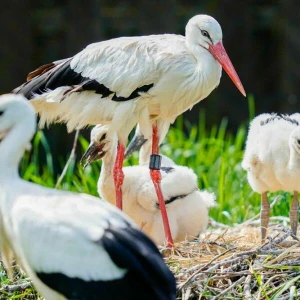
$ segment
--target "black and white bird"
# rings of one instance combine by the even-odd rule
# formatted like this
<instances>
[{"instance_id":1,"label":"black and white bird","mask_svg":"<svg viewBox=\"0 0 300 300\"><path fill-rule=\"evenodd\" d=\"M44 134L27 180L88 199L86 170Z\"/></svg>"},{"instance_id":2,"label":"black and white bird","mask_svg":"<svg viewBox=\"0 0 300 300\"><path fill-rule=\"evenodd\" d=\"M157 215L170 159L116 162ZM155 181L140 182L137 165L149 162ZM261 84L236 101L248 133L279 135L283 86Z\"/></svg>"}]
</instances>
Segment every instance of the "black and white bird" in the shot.
<instances>
[{"instance_id":1,"label":"black and white bird","mask_svg":"<svg viewBox=\"0 0 300 300\"><path fill-rule=\"evenodd\" d=\"M261 232L262 240L265 240L269 221L270 207L267 196L268 191L273 192L282 190L285 191L293 191L294 193L292 204L290 210L290 220L292 231L296 236L298 221L298 193L300 189L300 122L293 116L275 114L262 114L253 119L250 125L242 166L247 172L249 183L253 190L261 194Z\"/></svg>"},{"instance_id":2,"label":"black and white bird","mask_svg":"<svg viewBox=\"0 0 300 300\"><path fill-rule=\"evenodd\" d=\"M213 206L215 198L214 194L198 190L197 176L192 170L186 167L177 165L169 158L162 156L162 166L161 171L162 177L161 186L167 210L172 237L177 242L187 240L191 241L205 231L208 223L208 213L209 207ZM147 165L123 167L124 176L123 189L123 211L134 220L137 225L154 240L157 245L164 245L165 238L159 205L157 201L156 193L150 177L149 170ZM109 129L109 125L96 125L91 132L91 141L89 147L81 159L86 162L85 166L95 160L102 159L102 163L100 175L98 182L98 192L101 198L115 205L115 193L113 181L113 168L117 147L117 138L116 134L108 135ZM149 143L145 143L142 147L141 153L145 153L149 164L149 151L143 149L149 147Z\"/></svg>"},{"instance_id":3,"label":"black and white bird","mask_svg":"<svg viewBox=\"0 0 300 300\"><path fill-rule=\"evenodd\" d=\"M147 139L153 138L150 172L159 200L167 238L171 245L171 239L162 193L160 188L159 153L158 143L162 127L167 127L181 114L209 95L219 84L223 67L241 93L245 96L245 92L241 82L222 44L222 29L218 22L210 16L204 15L196 15L187 22L185 36L170 34L133 37L122 37L92 44L71 58L61 60L42 66L28 75L27 82L13 91L17 93L22 93L28 98L41 117L40 121L42 125L54 122L65 122L70 130L83 127L87 125L110 124L110 131L117 133L119 143L114 169L114 176L117 206L122 210L122 185L124 177L122 170L125 147L129 133L138 122L142 131Z\"/></svg>"},{"instance_id":4,"label":"black and white bird","mask_svg":"<svg viewBox=\"0 0 300 300\"><path fill-rule=\"evenodd\" d=\"M7 95L0 96L0 230L0 248L2 260L9 272L13 256L25 272L29 275L38 291L47 299L150 299L175 299L176 287L174 277L164 262L154 243L148 238L120 211L105 201L89 195L56 190L44 187L22 180L18 174L18 164L35 131L36 121L34 109L22 95Z\"/></svg>"}]
</instances>

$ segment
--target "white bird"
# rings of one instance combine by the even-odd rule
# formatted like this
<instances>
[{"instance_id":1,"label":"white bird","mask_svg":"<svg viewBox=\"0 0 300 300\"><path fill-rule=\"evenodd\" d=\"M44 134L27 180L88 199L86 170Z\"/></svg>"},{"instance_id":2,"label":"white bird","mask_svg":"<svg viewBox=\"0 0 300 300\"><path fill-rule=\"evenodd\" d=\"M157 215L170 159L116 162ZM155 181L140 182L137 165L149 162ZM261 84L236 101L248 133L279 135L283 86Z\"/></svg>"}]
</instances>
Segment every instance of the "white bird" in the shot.
<instances>
[{"instance_id":1,"label":"white bird","mask_svg":"<svg viewBox=\"0 0 300 300\"><path fill-rule=\"evenodd\" d=\"M0 99L0 211L0 246L1 256L6 267L10 271L12 256L16 258L19 264L31 278L38 291L48 300L74 299L139 299L142 294L142 299L175 299L176 287L174 277L165 264L155 245L120 211L105 201L88 195L55 190L24 181L18 176L18 165L24 151L35 131L35 113L33 108L22 95L2 95Z\"/></svg>"},{"instance_id":2,"label":"white bird","mask_svg":"<svg viewBox=\"0 0 300 300\"><path fill-rule=\"evenodd\" d=\"M290 221L293 234L297 234L298 214L298 193L300 189L300 123L292 116L273 114L261 114L254 119L250 125L242 167L247 171L249 183L253 190L261 194L261 232L262 240L265 240L269 219L270 207L267 196L267 191L273 192L282 190L285 191L294 191L293 201L290 210Z\"/></svg>"},{"instance_id":3,"label":"white bird","mask_svg":"<svg viewBox=\"0 0 300 300\"><path fill-rule=\"evenodd\" d=\"M167 210L172 236L175 241L192 240L205 231L208 223L208 208L214 205L215 195L204 191L199 191L197 185L197 176L192 170L186 167L177 165L169 158L163 156L162 161L162 178L161 185ZM134 220L138 226L154 240L156 244L161 245L165 244L165 239L160 211L154 187L151 180L148 167L144 165L134 166L122 168L125 175L123 185L123 211ZM117 146L117 138L116 134L109 136L109 130L108 125L96 125L91 132L91 142L88 149L83 156L82 161L86 161L85 166L95 160L102 159L101 173L98 182L98 192L101 197L113 204L115 203L115 194L113 180L113 168ZM149 143L147 143L142 148L147 148ZM147 156L149 163L149 156L145 154L145 160ZM148 153L147 149L144 153Z\"/></svg>"},{"instance_id":4,"label":"white bird","mask_svg":"<svg viewBox=\"0 0 300 300\"><path fill-rule=\"evenodd\" d=\"M167 127L181 114L209 95L219 84L223 67L241 93L245 96L245 92L241 82L222 44L222 29L218 22L212 17L205 15L196 15L187 22L185 36L170 34L133 37L122 37L92 44L87 47L73 57L44 65L29 74L26 83L13 91L17 93L22 93L27 96L41 117L40 124L47 124L54 121L67 123L69 130L83 127L87 125L110 124L110 131L117 133L119 143L114 169L114 177L117 206L122 210L122 185L124 177L122 170L125 147L129 133L138 122L141 126L141 130L147 139L151 138L151 128L153 143L150 170L151 178L154 183L161 209L168 242L172 244L162 193L160 188L159 153L158 143L161 127L160 123L164 123Z\"/></svg>"}]
</instances>

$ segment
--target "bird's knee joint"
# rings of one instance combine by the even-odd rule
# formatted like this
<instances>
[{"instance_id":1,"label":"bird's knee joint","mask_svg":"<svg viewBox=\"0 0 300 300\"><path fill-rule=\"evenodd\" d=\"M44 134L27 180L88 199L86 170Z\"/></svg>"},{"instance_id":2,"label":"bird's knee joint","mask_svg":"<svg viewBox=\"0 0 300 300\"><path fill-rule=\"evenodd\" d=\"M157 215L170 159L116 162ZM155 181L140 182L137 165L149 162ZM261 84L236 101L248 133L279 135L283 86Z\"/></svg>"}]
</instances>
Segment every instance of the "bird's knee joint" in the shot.
<instances>
[{"instance_id":1,"label":"bird's knee joint","mask_svg":"<svg viewBox=\"0 0 300 300\"><path fill-rule=\"evenodd\" d=\"M119 169L114 169L113 173L114 175L114 180L117 185L122 185L124 180L124 174L121 168L121 170Z\"/></svg>"}]
</instances>

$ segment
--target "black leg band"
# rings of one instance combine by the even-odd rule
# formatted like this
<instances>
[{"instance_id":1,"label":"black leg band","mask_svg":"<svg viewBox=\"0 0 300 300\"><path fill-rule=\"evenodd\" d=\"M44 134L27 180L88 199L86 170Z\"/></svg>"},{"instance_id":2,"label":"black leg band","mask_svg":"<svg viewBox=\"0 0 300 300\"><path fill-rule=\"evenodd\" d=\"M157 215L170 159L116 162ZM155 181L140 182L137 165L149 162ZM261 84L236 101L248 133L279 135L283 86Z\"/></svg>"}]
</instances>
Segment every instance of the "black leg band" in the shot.
<instances>
[{"instance_id":1,"label":"black leg band","mask_svg":"<svg viewBox=\"0 0 300 300\"><path fill-rule=\"evenodd\" d=\"M160 170L161 168L161 162L162 158L161 155L156 154L152 154L150 157L149 169L156 170Z\"/></svg>"}]
</instances>

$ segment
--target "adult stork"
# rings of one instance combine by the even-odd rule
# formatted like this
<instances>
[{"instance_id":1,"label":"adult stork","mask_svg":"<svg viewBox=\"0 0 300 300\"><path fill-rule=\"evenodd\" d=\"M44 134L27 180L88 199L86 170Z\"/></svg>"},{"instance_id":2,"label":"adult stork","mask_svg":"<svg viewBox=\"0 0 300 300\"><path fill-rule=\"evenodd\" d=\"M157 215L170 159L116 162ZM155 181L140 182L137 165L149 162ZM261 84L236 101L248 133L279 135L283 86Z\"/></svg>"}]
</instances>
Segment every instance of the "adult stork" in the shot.
<instances>
[{"instance_id":1,"label":"adult stork","mask_svg":"<svg viewBox=\"0 0 300 300\"><path fill-rule=\"evenodd\" d=\"M150 164L150 171L160 204L167 240L170 245L172 240L168 224L168 220L160 187L160 162L158 142L161 128L157 123L170 124L181 114L209 95L219 84L223 67L241 93L245 96L245 92L241 82L222 44L222 31L218 22L210 16L204 15L197 15L190 19L186 26L186 36L170 34L133 37L122 37L92 44L87 47L73 57L61 60L42 66L29 74L26 83L13 91L17 93L22 93L27 96L41 117L40 124L47 124L51 122L65 122L70 130L88 125L105 124L110 124L110 130L117 133L119 142L114 171L117 207L122 208L122 185L124 177L122 170L125 147L129 133L137 122L141 125L141 129L146 138L151 138L152 127L152 154Z\"/></svg>"},{"instance_id":2,"label":"adult stork","mask_svg":"<svg viewBox=\"0 0 300 300\"><path fill-rule=\"evenodd\" d=\"M253 190L261 194L261 234L262 240L265 240L268 226L270 209L267 194L268 191L273 192L282 190L287 191L293 191L294 193L292 204L290 210L290 221L293 234L296 235L298 222L298 193L300 190L300 127L299 113L291 116L276 114L262 114L253 119L250 125L242 166L247 172L249 183Z\"/></svg>"},{"instance_id":3,"label":"adult stork","mask_svg":"<svg viewBox=\"0 0 300 300\"><path fill-rule=\"evenodd\" d=\"M209 207L214 206L215 194L204 191L199 191L197 177L193 170L183 166L179 166L166 156L162 156L162 162L161 173L162 175L161 186L167 210L170 227L173 239L177 242L185 240L193 240L206 230L208 222L208 213ZM154 240L157 245L164 245L165 239L159 205L157 201L156 193L149 174L149 168L145 165L123 167L124 176L123 189L123 211L146 233ZM97 125L92 129L91 134L90 145L81 159L85 162L85 166L98 159L102 159L102 163L101 170L98 182L98 192L101 198L115 205L115 194L113 182L113 167L117 149L117 137L115 132L112 136L108 135L109 125ZM149 147L149 141L141 148ZM147 155L148 162L149 164L149 155Z\"/></svg>"},{"instance_id":4,"label":"adult stork","mask_svg":"<svg viewBox=\"0 0 300 300\"><path fill-rule=\"evenodd\" d=\"M80 300L89 299L146 299L175 300L176 287L174 277L165 264L159 252L153 242L148 238L120 211L105 201L89 195L56 190L44 187L22 180L18 175L18 164L35 131L36 123L34 110L22 95L2 95L0 99L0 242L1 257L7 269L11 273L11 260L14 256L24 271L29 275L38 291L47 299L76 299Z\"/></svg>"}]
</instances>

